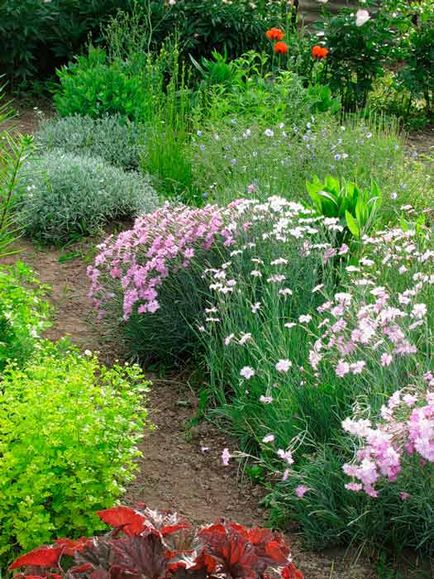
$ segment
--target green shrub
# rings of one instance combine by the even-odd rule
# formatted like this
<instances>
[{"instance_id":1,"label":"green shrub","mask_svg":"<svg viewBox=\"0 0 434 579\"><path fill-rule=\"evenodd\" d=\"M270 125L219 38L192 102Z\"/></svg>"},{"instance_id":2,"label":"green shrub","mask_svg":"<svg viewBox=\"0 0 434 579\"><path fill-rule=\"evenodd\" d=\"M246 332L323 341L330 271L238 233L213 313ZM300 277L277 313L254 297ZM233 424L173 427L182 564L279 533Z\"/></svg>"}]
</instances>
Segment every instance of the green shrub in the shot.
<instances>
[{"instance_id":1,"label":"green shrub","mask_svg":"<svg viewBox=\"0 0 434 579\"><path fill-rule=\"evenodd\" d=\"M66 343L55 345L47 343L22 370L11 364L4 373L0 385L0 527L0 562L8 563L20 549L27 550L60 536L80 536L104 528L93 512L108 507L124 492L124 484L131 480L135 468L134 459L139 455L136 445L142 435L146 416L142 397L147 388L139 367L122 367L117 364L110 369L100 366L94 355L81 355Z\"/></svg>"},{"instance_id":2,"label":"green shrub","mask_svg":"<svg viewBox=\"0 0 434 579\"><path fill-rule=\"evenodd\" d=\"M343 108L348 111L353 111L364 107L374 80L384 74L386 62L393 62L402 57L403 39L411 25L411 19L407 3L400 0L386 0L380 10L373 10L346 8L335 14L328 14L316 25L324 32L321 40L329 50L325 66L321 73L324 82L340 95ZM362 12L367 19L358 21L357 15Z\"/></svg>"},{"instance_id":3,"label":"green shrub","mask_svg":"<svg viewBox=\"0 0 434 579\"><path fill-rule=\"evenodd\" d=\"M1 267L0 272L0 371L4 370L7 360L15 360L20 364L26 361L34 350L37 340L49 325L48 316L50 309L47 303L43 300L45 293L44 289L34 276L29 268L22 263L18 263L14 268Z\"/></svg>"},{"instance_id":4,"label":"green shrub","mask_svg":"<svg viewBox=\"0 0 434 579\"><path fill-rule=\"evenodd\" d=\"M144 136L142 131L133 123L122 121L119 116L106 116L99 119L95 119L78 115L74 116L49 120L41 126L36 136L36 144L45 151L49 151L53 149L61 149L65 152L99 157L116 166L126 169L138 169L139 161L144 149Z\"/></svg>"},{"instance_id":5,"label":"green shrub","mask_svg":"<svg viewBox=\"0 0 434 579\"><path fill-rule=\"evenodd\" d=\"M269 0L257 2L254 6L249 0L230 2L223 0L182 0L171 5L163 0L95 0L84 2L77 0L8 0L0 5L0 36L2 40L0 51L1 72L5 73L17 84L25 82L27 86L34 77L45 78L53 72L54 67L65 63L81 50L90 37L95 44L100 45L107 39L103 29L112 16L110 41L115 35L118 41L122 35L127 36L127 43L141 49L158 48L176 28L185 54L209 55L214 48L226 52L231 56L237 56L250 49L257 49L263 42L263 35L269 23L277 21L285 10L286 2L282 0ZM135 30L139 32L140 40L135 42L131 27L130 14L137 24ZM118 16L120 8L124 11Z\"/></svg>"},{"instance_id":6,"label":"green shrub","mask_svg":"<svg viewBox=\"0 0 434 579\"><path fill-rule=\"evenodd\" d=\"M370 113L385 115L399 119L400 124L407 130L418 130L429 124L429 118L423 100L415 96L409 88L406 87L400 75L396 72L388 71L383 77L376 79L368 98L366 109Z\"/></svg>"},{"instance_id":7,"label":"green shrub","mask_svg":"<svg viewBox=\"0 0 434 579\"><path fill-rule=\"evenodd\" d=\"M234 119L247 123L256 123L265 128L281 122L298 125L309 118L318 101L318 94L311 96L304 87L300 78L292 72L284 71L274 74L268 72L270 64L268 56L262 53L249 52L231 63L235 81L229 85L220 85L208 87L208 106L206 110L207 114L204 120L212 125L226 118Z\"/></svg>"},{"instance_id":8,"label":"green shrub","mask_svg":"<svg viewBox=\"0 0 434 579\"><path fill-rule=\"evenodd\" d=\"M231 58L237 57L249 50L257 50L264 45L264 31L273 23L285 18L288 7L286 0L260 0L254 4L247 0L238 0L234 3L223 0L183 0L171 3L158 0L137 0L131 3L131 9L119 13L111 20L105 35L106 44L114 47L117 54L133 51L141 51L159 48L175 30L185 57L191 55L195 57L210 56L213 50L225 53Z\"/></svg>"},{"instance_id":9,"label":"green shrub","mask_svg":"<svg viewBox=\"0 0 434 579\"><path fill-rule=\"evenodd\" d=\"M95 0L84 2L77 0L8 0L0 4L0 36L2 40L0 47L0 73L5 73L15 85L25 83L26 87L35 76L45 77L54 71L54 67L62 64L75 55L88 40L90 34L96 42L100 36L100 26L118 9L125 6L125 0Z\"/></svg>"},{"instance_id":10,"label":"green shrub","mask_svg":"<svg viewBox=\"0 0 434 579\"><path fill-rule=\"evenodd\" d=\"M412 6L411 9L416 11L417 17L413 16L416 22L415 26L411 30L409 36L408 47L404 54L405 63L398 75L405 87L410 93L412 100L421 99L425 101L425 109L428 119L432 113L433 105L434 77L433 67L434 53L434 13L430 2L422 1L419 6ZM412 104L410 99L409 106Z\"/></svg>"},{"instance_id":11,"label":"green shrub","mask_svg":"<svg viewBox=\"0 0 434 579\"><path fill-rule=\"evenodd\" d=\"M79 56L75 63L71 63L57 71L60 82L60 86L54 96L54 103L59 114L64 117L76 114L85 115L96 118L106 115L114 115L118 114L133 121L139 121L147 118L146 109L152 104L147 101L147 95L139 75L133 75L127 64L119 60L109 62L104 51L98 49L90 48L87 56Z\"/></svg>"},{"instance_id":12,"label":"green shrub","mask_svg":"<svg viewBox=\"0 0 434 579\"><path fill-rule=\"evenodd\" d=\"M23 169L17 220L22 226L26 234L31 237L47 243L59 244L75 239L79 236L94 234L105 224L112 220L129 218L156 208L157 202L156 195L146 178L132 172L127 173L99 159L54 150L30 160Z\"/></svg>"}]
</instances>

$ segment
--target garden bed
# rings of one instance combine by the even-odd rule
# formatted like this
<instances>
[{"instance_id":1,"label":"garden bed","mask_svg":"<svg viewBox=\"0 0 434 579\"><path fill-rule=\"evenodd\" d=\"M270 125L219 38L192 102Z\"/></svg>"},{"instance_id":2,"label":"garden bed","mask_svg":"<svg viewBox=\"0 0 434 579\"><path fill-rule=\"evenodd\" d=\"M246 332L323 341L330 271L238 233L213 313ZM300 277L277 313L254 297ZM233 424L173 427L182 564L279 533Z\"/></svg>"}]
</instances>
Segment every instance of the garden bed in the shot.
<instances>
[{"instance_id":1,"label":"garden bed","mask_svg":"<svg viewBox=\"0 0 434 579\"><path fill-rule=\"evenodd\" d=\"M144 457L139 460L140 468L135 480L130 486L123 500L124 504L146 503L150 508L168 509L189 517L194 523L201 524L221 518L234 520L246 525L264 525L267 520L265 509L259 506L263 493L260 487L249 483L236 468L222 470L220 457L222 448L228 445L228 439L206 419L195 426L190 426L197 413L197 399L188 383L190 374L168 375L164 378L150 374L153 386L148 396L150 419L156 429L147 433L140 447ZM54 326L45 332L46 337L55 340L68 335L81 349L97 350L103 363L112 363L116 357L116 345L105 342L98 328L98 323L87 296L88 284L84 257L64 257L76 253L85 255L88 244L80 244L67 250L40 249L24 241L17 246L18 254L12 258L8 258L2 263L12 263L18 259L26 262L51 289L49 296L54 309ZM305 575L311 579L321 579L325 576L335 579L368 579L375 576L368 561L361 562L355 551L337 550L319 554L304 550L294 533L289 538L294 555Z\"/></svg>"},{"instance_id":2,"label":"garden bed","mask_svg":"<svg viewBox=\"0 0 434 579\"><path fill-rule=\"evenodd\" d=\"M364 5L331 13L322 5L320 22L305 30L285 1L264 0L259 3L198 0L128 2L121 12L117 0L98 0L94 7L80 7L71 21L68 2L55 0L38 5L24 44L3 62L13 90L23 95L34 77L53 96L40 107L29 107L31 96L20 102L15 120L0 86L0 575L49 579L171 578L282 579L429 577L433 549L434 379L432 368L433 155L431 62L432 10L426 0L410 7L402 0L387 0L380 12ZM35 0L0 9L0 33L30 15ZM58 62L57 82L46 82ZM47 60L35 61L36 47L43 51ZM176 22L176 38L168 32Z\"/></svg>"}]
</instances>

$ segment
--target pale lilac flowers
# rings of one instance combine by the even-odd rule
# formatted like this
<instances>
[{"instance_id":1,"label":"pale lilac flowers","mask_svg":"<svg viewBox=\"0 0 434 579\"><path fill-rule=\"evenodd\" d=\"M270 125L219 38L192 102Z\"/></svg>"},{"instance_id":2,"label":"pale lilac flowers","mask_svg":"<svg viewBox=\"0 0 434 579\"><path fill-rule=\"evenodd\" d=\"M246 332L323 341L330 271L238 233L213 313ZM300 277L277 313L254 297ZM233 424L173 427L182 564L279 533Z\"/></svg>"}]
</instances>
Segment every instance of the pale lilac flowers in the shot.
<instances>
[{"instance_id":1,"label":"pale lilac flowers","mask_svg":"<svg viewBox=\"0 0 434 579\"><path fill-rule=\"evenodd\" d=\"M228 466L230 461L231 455L228 448L225 448L222 452L222 453L221 457L223 466Z\"/></svg>"},{"instance_id":2,"label":"pale lilac flowers","mask_svg":"<svg viewBox=\"0 0 434 579\"><path fill-rule=\"evenodd\" d=\"M283 373L287 373L291 367L293 363L289 360L285 359L281 359L276 363L275 367L278 372Z\"/></svg>"},{"instance_id":3,"label":"pale lilac flowers","mask_svg":"<svg viewBox=\"0 0 434 579\"><path fill-rule=\"evenodd\" d=\"M390 482L396 481L402 469L406 455L417 453L425 461L434 462L434 397L432 393L427 391L424 396L415 392L402 395L401 391L396 391L389 399L387 405L383 406L381 413L383 420L374 428L369 420L356 420L348 418L342 423L344 430L362 440L364 444L357 452L353 463L344 465L343 469L346 474L357 480L345 485L347 489L355 491L363 491L373 497L378 497L378 492L375 487L383 477Z\"/></svg>"},{"instance_id":4,"label":"pale lilac flowers","mask_svg":"<svg viewBox=\"0 0 434 579\"><path fill-rule=\"evenodd\" d=\"M237 231L237 226L232 220L236 207L236 203L224 208L211 205L198 209L166 204L160 209L150 214L137 218L132 229L121 233L117 237L111 236L98 247L100 251L95 260L95 265L88 268L88 274L91 281L90 295L96 308L103 314L106 303L113 299L116 291L123 295L123 317L127 321L135 310L140 314L153 313L159 309L158 292L160 287L172 272L189 267L198 250L209 250L215 245L229 246L233 244ZM230 279L225 285L229 291L233 290L233 285ZM115 287L115 292L110 290Z\"/></svg>"},{"instance_id":5,"label":"pale lilac flowers","mask_svg":"<svg viewBox=\"0 0 434 579\"><path fill-rule=\"evenodd\" d=\"M247 380L251 379L255 374L255 370L247 365L240 370L240 376Z\"/></svg>"}]
</instances>

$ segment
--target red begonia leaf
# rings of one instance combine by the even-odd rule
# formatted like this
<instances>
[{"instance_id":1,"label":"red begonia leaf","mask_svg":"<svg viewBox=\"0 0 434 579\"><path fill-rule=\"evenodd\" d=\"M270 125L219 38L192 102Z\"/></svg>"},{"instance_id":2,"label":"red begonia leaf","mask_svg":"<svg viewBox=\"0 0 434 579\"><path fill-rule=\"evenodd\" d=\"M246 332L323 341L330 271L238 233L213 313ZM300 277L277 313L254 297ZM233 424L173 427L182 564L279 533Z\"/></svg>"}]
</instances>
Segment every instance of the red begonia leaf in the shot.
<instances>
[{"instance_id":1,"label":"red begonia leaf","mask_svg":"<svg viewBox=\"0 0 434 579\"><path fill-rule=\"evenodd\" d=\"M254 545L259 545L268 542L274 538L273 532L269 529L262 528L258 527L255 527L248 530L247 536L249 541Z\"/></svg>"},{"instance_id":2,"label":"red begonia leaf","mask_svg":"<svg viewBox=\"0 0 434 579\"><path fill-rule=\"evenodd\" d=\"M55 545L62 549L61 554L68 556L73 556L75 553L80 552L89 544L90 539L83 537L76 540L72 540L67 538L55 539Z\"/></svg>"},{"instance_id":3,"label":"red begonia leaf","mask_svg":"<svg viewBox=\"0 0 434 579\"><path fill-rule=\"evenodd\" d=\"M74 574L78 574L85 573L90 571L94 568L92 564L88 562L89 563L82 563L84 564L74 566L69 569L69 573Z\"/></svg>"},{"instance_id":4,"label":"red begonia leaf","mask_svg":"<svg viewBox=\"0 0 434 579\"><path fill-rule=\"evenodd\" d=\"M279 565L283 565L287 563L288 558L289 554L289 547L277 540L270 540L265 545L265 555L273 561Z\"/></svg>"},{"instance_id":5,"label":"red begonia leaf","mask_svg":"<svg viewBox=\"0 0 434 579\"><path fill-rule=\"evenodd\" d=\"M58 566L58 561L61 550L59 547L47 546L43 546L33 550L26 554L19 557L9 566L10 570L25 566L29 566L49 568L53 568Z\"/></svg>"},{"instance_id":6,"label":"red begonia leaf","mask_svg":"<svg viewBox=\"0 0 434 579\"><path fill-rule=\"evenodd\" d=\"M166 536L177 532L181 530L188 530L192 527L191 526L188 522L181 522L176 524L164 526L160 530L163 536Z\"/></svg>"},{"instance_id":7,"label":"red begonia leaf","mask_svg":"<svg viewBox=\"0 0 434 579\"><path fill-rule=\"evenodd\" d=\"M99 568L95 570L89 575L90 579L110 579L111 576L109 571L106 570L101 568Z\"/></svg>"},{"instance_id":8,"label":"red begonia leaf","mask_svg":"<svg viewBox=\"0 0 434 579\"><path fill-rule=\"evenodd\" d=\"M216 559L212 556L203 551L198 555L195 561L193 567L190 567L192 571L200 570L204 569L208 574L212 574L217 568L217 563Z\"/></svg>"},{"instance_id":9,"label":"red begonia leaf","mask_svg":"<svg viewBox=\"0 0 434 579\"><path fill-rule=\"evenodd\" d=\"M287 565L281 570L281 575L283 579L304 579L304 576L302 572L292 563L291 563Z\"/></svg>"},{"instance_id":10,"label":"red begonia leaf","mask_svg":"<svg viewBox=\"0 0 434 579\"><path fill-rule=\"evenodd\" d=\"M175 572L180 569L184 569L187 567L187 563L184 561L175 561L177 562L169 563L167 567L167 568L169 571L174 573Z\"/></svg>"},{"instance_id":11,"label":"red begonia leaf","mask_svg":"<svg viewBox=\"0 0 434 579\"><path fill-rule=\"evenodd\" d=\"M146 526L145 523L146 519L143 515L131 508L123 506L120 506L96 512L103 522L115 528L121 528L126 535L133 536L138 535L143 532Z\"/></svg>"}]
</instances>

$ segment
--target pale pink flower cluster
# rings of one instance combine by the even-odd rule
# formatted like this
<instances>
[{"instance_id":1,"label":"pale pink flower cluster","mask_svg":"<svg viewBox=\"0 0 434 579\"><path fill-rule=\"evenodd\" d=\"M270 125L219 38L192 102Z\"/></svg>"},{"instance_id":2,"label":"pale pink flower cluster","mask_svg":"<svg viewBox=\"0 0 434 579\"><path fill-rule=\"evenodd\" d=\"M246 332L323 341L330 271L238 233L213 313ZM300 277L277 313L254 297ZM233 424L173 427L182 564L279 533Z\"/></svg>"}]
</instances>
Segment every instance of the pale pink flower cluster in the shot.
<instances>
[{"instance_id":1,"label":"pale pink flower cluster","mask_svg":"<svg viewBox=\"0 0 434 579\"><path fill-rule=\"evenodd\" d=\"M376 284L378 271L373 269L375 262L365 257L361 259L358 266L351 265L346 268L350 276L348 292L337 292L333 299L328 300L318 307L318 312L324 316L318 327L322 333L317 339L309 357L312 368L317 371L320 363L325 357L335 356L335 372L338 377L360 374L375 362L385 368L389 367L396 358L417 354L417 334L413 337L414 331L427 325L428 309L420 296L428 286L434 284L434 275L427 273L432 266L434 252L418 250L416 242L412 239L416 232L393 229L365 239L364 243L369 247L374 246L379 268L385 271L392 269L402 277L403 290L399 293L392 294L388 288Z\"/></svg>"},{"instance_id":2,"label":"pale pink flower cluster","mask_svg":"<svg viewBox=\"0 0 434 579\"><path fill-rule=\"evenodd\" d=\"M127 320L136 309L138 313L152 313L159 309L158 294L159 288L170 273L188 267L198 251L211 249L217 244L228 246L233 244L237 226L231 219L236 203L225 209L212 205L197 209L167 204L153 213L139 217L131 230L120 233L117 237L112 235L105 242L98 246L99 250L94 265L88 268L88 274L91 281L90 295L96 308L101 312L114 295L109 289L115 281L117 286L123 293L123 319Z\"/></svg>"},{"instance_id":3,"label":"pale pink flower cluster","mask_svg":"<svg viewBox=\"0 0 434 579\"><path fill-rule=\"evenodd\" d=\"M364 446L357 451L354 463L344 465L343 469L346 474L356 480L345 485L347 489L354 491L363 491L370 496L378 497L378 490L374 487L383 478L391 482L396 480L402 468L402 462L405 455L417 453L425 461L434 462L434 394L430 391L426 391L424 395L418 395L414 392L405 394L401 391L396 391L389 399L387 405L383 406L381 413L383 419L375 428L369 420L364 419L356 420L348 418L342 422L344 430L364 441Z\"/></svg>"}]
</instances>

